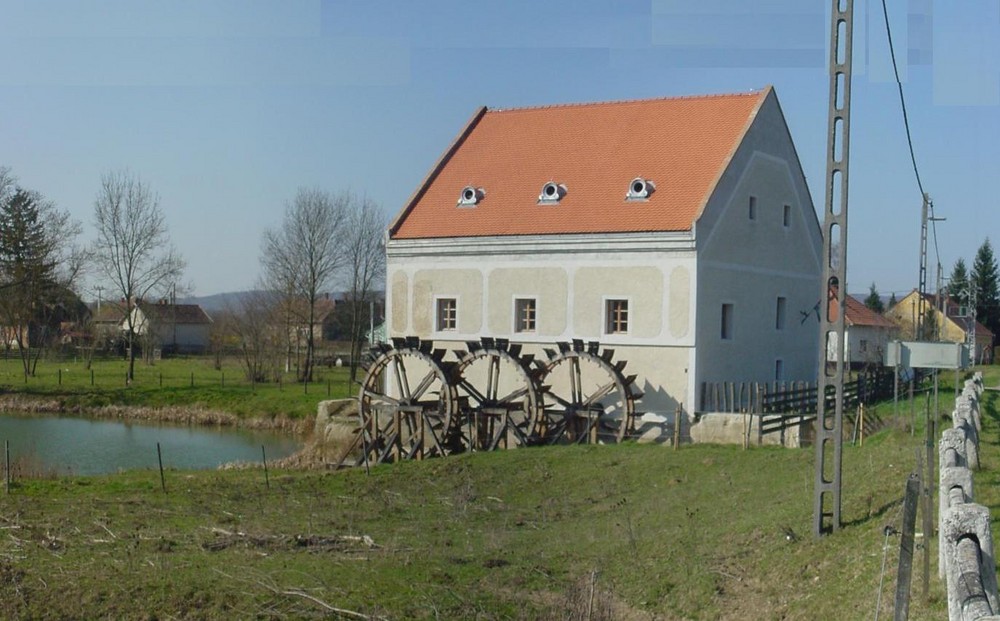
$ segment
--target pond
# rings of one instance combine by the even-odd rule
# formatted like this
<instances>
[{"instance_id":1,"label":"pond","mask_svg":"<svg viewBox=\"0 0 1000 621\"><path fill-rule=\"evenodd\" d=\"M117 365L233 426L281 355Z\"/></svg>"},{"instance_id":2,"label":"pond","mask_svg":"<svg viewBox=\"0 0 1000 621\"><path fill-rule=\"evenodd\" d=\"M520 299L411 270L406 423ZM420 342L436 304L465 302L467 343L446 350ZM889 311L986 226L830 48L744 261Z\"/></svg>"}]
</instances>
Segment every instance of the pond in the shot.
<instances>
[{"instance_id":1,"label":"pond","mask_svg":"<svg viewBox=\"0 0 1000 621\"><path fill-rule=\"evenodd\" d=\"M163 425L54 416L22 416L0 413L0 462L2 462L3 441L9 441L12 462L20 458L60 474L87 475L117 472L121 470L158 468L156 443L160 444L164 468L189 469L213 469L222 464L235 461L262 461L262 445L269 461L290 455L301 446L295 439L276 433L221 427Z\"/></svg>"}]
</instances>

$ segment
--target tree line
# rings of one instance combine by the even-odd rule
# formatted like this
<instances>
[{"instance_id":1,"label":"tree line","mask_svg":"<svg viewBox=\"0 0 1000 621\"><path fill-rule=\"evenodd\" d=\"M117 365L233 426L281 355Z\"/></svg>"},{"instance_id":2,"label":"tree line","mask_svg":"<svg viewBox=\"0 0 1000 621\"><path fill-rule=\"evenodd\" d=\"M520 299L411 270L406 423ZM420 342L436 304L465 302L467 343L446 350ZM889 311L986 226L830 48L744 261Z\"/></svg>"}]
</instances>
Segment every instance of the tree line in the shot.
<instances>
[{"instance_id":1,"label":"tree line","mask_svg":"<svg viewBox=\"0 0 1000 621\"><path fill-rule=\"evenodd\" d=\"M125 301L113 306L121 313L122 343L128 359L128 377L133 379L139 334L137 307L140 301L166 297L182 276L186 263L173 247L158 195L137 175L127 170L103 174L93 202L93 223L97 237L89 244L79 243L83 225L36 190L23 187L9 168L0 166L0 335L4 349L18 351L26 374L31 376L42 353L57 342L61 325L74 324L93 338L92 314L79 295L85 275L100 283L110 298ZM318 189L301 189L286 206L281 224L266 231L262 239L260 291L247 296L222 327L238 345L248 379L267 382L282 356L288 369L293 347L304 346L303 362L298 368L300 380L311 381L315 362L317 313L326 293L334 286L344 287L350 314L351 361L359 361L369 318L368 310L384 277L383 218L376 203L350 192L331 193Z\"/></svg>"},{"instance_id":2,"label":"tree line","mask_svg":"<svg viewBox=\"0 0 1000 621\"><path fill-rule=\"evenodd\" d=\"M264 232L260 256L262 272L257 290L229 309L227 331L237 344L248 380L266 381L281 372L283 366L285 372L295 370L300 381L312 382L317 353L317 337L321 338L320 316L331 311L333 305L347 305L347 334L350 345L349 359L351 380L355 379L369 326L376 322L370 312L379 302L385 271L385 255L382 241L386 225L379 206L367 198L348 191L333 193L317 188L301 188L285 207L282 223ZM344 294L341 299L330 301L326 294L338 286Z\"/></svg>"},{"instance_id":3,"label":"tree line","mask_svg":"<svg viewBox=\"0 0 1000 621\"><path fill-rule=\"evenodd\" d=\"M117 297L127 300L140 299L177 281L183 271L184 262L169 245L169 236L158 198L147 185L129 171L110 172L103 176L94 200L93 222L97 238L87 246L78 242L83 226L37 191L23 187L9 167L0 167L0 332L5 350L17 350L26 375L34 375L38 357L60 337L60 326L70 324L81 327L91 319L91 312L79 295L83 277L92 272ZM128 377L133 378L135 357L135 315L127 311L122 318L128 325L125 335L129 357Z\"/></svg>"}]
</instances>

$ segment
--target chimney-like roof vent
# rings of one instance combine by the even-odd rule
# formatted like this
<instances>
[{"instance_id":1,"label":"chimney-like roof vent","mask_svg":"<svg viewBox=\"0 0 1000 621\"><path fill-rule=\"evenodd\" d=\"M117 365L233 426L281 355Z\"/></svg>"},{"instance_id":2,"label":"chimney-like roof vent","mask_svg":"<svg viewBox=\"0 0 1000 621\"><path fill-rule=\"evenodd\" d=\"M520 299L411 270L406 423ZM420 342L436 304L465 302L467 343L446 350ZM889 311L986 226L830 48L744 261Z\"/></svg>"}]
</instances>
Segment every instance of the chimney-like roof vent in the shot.
<instances>
[{"instance_id":1,"label":"chimney-like roof vent","mask_svg":"<svg viewBox=\"0 0 1000 621\"><path fill-rule=\"evenodd\" d=\"M651 180L641 177L635 177L629 184L628 191L626 195L626 200L646 200L655 190L655 185Z\"/></svg>"},{"instance_id":2,"label":"chimney-like roof vent","mask_svg":"<svg viewBox=\"0 0 1000 621\"><path fill-rule=\"evenodd\" d=\"M485 195L483 188L477 188L473 186L467 186L462 189L458 202L458 206L475 206Z\"/></svg>"},{"instance_id":3,"label":"chimney-like roof vent","mask_svg":"<svg viewBox=\"0 0 1000 621\"><path fill-rule=\"evenodd\" d=\"M538 198L539 203L557 203L567 192L565 185L556 183L550 181L544 185Z\"/></svg>"}]
</instances>

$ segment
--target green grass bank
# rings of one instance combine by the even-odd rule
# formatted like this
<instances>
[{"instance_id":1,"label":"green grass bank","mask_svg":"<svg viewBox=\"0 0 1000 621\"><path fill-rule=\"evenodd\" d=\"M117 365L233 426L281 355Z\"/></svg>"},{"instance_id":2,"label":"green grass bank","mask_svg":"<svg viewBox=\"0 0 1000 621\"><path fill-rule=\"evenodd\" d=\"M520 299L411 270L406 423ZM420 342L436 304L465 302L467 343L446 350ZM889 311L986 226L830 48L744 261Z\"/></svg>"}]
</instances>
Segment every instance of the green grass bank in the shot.
<instances>
[{"instance_id":1,"label":"green grass bank","mask_svg":"<svg viewBox=\"0 0 1000 621\"><path fill-rule=\"evenodd\" d=\"M81 361L40 361L34 376L25 377L20 360L13 355L0 360L0 395L13 395L20 399L45 403L68 412L86 412L111 405L140 408L198 408L229 413L245 419L283 417L298 419L314 417L318 400L353 396L354 390L349 384L349 369L341 367L317 367L313 381L307 385L296 381L294 372L283 375L281 382L251 383L247 381L237 360L225 357L217 369L214 358L202 357L162 359L150 365L137 360L134 381L126 383L127 361L119 359L94 360L90 369Z\"/></svg>"},{"instance_id":2,"label":"green grass bank","mask_svg":"<svg viewBox=\"0 0 1000 621\"><path fill-rule=\"evenodd\" d=\"M873 619L882 578L881 618L890 618L899 540L892 536L884 549L884 526L900 526L902 492L922 439L899 423L886 428L844 451L844 529L820 540L812 537L813 450L698 446L674 450L658 445L557 446L468 455L334 473L270 471L268 488L263 471L167 472L165 494L156 472L133 472L113 476L22 481L0 499L0 618L170 619L237 618L536 619ZM942 619L947 612L933 563L929 599L921 597L917 571L910 619ZM1000 463L997 416L989 415L982 461L993 474Z\"/></svg>"}]
</instances>

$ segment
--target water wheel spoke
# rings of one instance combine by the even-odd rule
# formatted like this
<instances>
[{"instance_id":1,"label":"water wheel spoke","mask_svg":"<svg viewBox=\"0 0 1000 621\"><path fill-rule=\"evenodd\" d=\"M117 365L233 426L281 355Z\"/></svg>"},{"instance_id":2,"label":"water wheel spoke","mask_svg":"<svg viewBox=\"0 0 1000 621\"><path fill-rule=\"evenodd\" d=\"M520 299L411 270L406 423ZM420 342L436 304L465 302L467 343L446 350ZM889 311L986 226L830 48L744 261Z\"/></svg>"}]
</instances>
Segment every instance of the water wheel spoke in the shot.
<instances>
[{"instance_id":1,"label":"water wheel spoke","mask_svg":"<svg viewBox=\"0 0 1000 621\"><path fill-rule=\"evenodd\" d=\"M493 433L487 450L496 450L502 438L506 435L507 429L506 425L499 425L498 430Z\"/></svg>"},{"instance_id":2,"label":"water wheel spoke","mask_svg":"<svg viewBox=\"0 0 1000 621\"><path fill-rule=\"evenodd\" d=\"M403 459L413 459L414 457L422 447L423 443L420 439L416 439L409 447L409 449L403 452Z\"/></svg>"},{"instance_id":3,"label":"water wheel spoke","mask_svg":"<svg viewBox=\"0 0 1000 621\"><path fill-rule=\"evenodd\" d=\"M410 399L409 387L405 367L401 359L397 359L393 361L393 371L397 386L400 392L402 401L404 402Z\"/></svg>"},{"instance_id":4,"label":"water wheel spoke","mask_svg":"<svg viewBox=\"0 0 1000 621\"><path fill-rule=\"evenodd\" d=\"M419 400L430 387L433 383L437 376L435 369L431 369L418 385L416 389L409 396L409 400L414 401Z\"/></svg>"},{"instance_id":5,"label":"water wheel spoke","mask_svg":"<svg viewBox=\"0 0 1000 621\"><path fill-rule=\"evenodd\" d=\"M582 377L579 358L575 357L570 359L570 377L571 397L574 403L581 403L583 398L582 391Z\"/></svg>"},{"instance_id":6,"label":"water wheel spoke","mask_svg":"<svg viewBox=\"0 0 1000 621\"><path fill-rule=\"evenodd\" d=\"M441 439L438 434L433 425L429 424L429 420L426 429L433 445L433 447L437 452L438 455L445 455L444 451L442 447Z\"/></svg>"},{"instance_id":7,"label":"water wheel spoke","mask_svg":"<svg viewBox=\"0 0 1000 621\"><path fill-rule=\"evenodd\" d=\"M616 387L616 382L613 380L599 388L588 398L582 402L582 407L588 408L605 396L613 392Z\"/></svg>"},{"instance_id":8,"label":"water wheel spoke","mask_svg":"<svg viewBox=\"0 0 1000 621\"><path fill-rule=\"evenodd\" d=\"M381 448L381 452L375 461L380 464L382 463L386 463L394 449L399 437L397 433L393 433L389 437L385 439Z\"/></svg>"},{"instance_id":9,"label":"water wheel spoke","mask_svg":"<svg viewBox=\"0 0 1000 621\"><path fill-rule=\"evenodd\" d=\"M465 379L460 382L460 387L474 400L481 405L487 402L486 396L481 393L472 383Z\"/></svg>"},{"instance_id":10,"label":"water wheel spoke","mask_svg":"<svg viewBox=\"0 0 1000 621\"><path fill-rule=\"evenodd\" d=\"M522 399L528 395L528 387L522 387L517 389L502 398L497 400L496 403L500 405L506 405Z\"/></svg>"},{"instance_id":11,"label":"water wheel spoke","mask_svg":"<svg viewBox=\"0 0 1000 621\"><path fill-rule=\"evenodd\" d=\"M493 354L489 356L489 360L486 395L488 399L495 400L499 389L500 361L499 355Z\"/></svg>"},{"instance_id":12,"label":"water wheel spoke","mask_svg":"<svg viewBox=\"0 0 1000 621\"><path fill-rule=\"evenodd\" d=\"M564 399L559 395L555 393L551 393L549 396L554 399L557 403L567 409L572 409L577 407L576 403L573 403Z\"/></svg>"},{"instance_id":13,"label":"water wheel spoke","mask_svg":"<svg viewBox=\"0 0 1000 621\"><path fill-rule=\"evenodd\" d=\"M384 404L394 406L398 406L402 405L402 402L388 395L363 389L361 398L369 400L369 405L379 405Z\"/></svg>"},{"instance_id":14,"label":"water wheel spoke","mask_svg":"<svg viewBox=\"0 0 1000 621\"><path fill-rule=\"evenodd\" d=\"M530 438L526 435L519 425L510 425L510 431L514 434L517 439L519 444L523 445L527 445L531 442Z\"/></svg>"}]
</instances>

